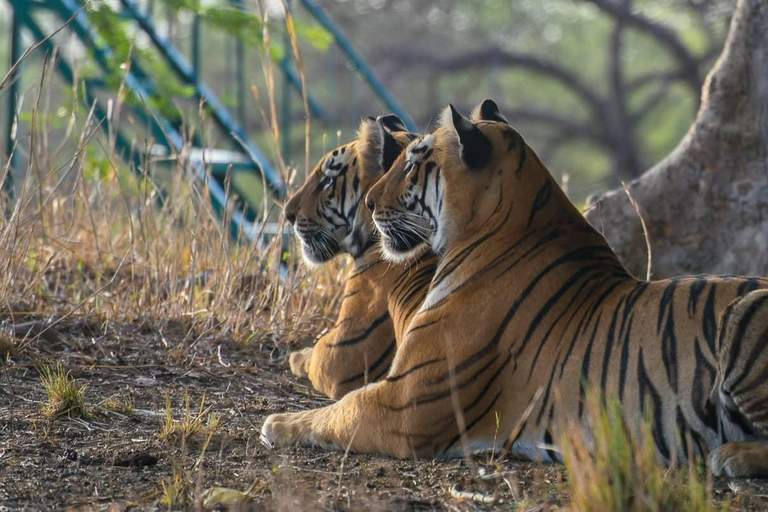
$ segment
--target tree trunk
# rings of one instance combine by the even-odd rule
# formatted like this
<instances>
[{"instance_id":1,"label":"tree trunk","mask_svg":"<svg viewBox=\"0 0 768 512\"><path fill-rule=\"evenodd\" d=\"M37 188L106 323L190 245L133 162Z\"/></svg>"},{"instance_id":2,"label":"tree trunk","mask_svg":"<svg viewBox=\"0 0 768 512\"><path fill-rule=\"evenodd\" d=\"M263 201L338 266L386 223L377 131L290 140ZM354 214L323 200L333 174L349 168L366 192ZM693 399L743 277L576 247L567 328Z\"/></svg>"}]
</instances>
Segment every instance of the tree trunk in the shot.
<instances>
[{"instance_id":1,"label":"tree trunk","mask_svg":"<svg viewBox=\"0 0 768 512\"><path fill-rule=\"evenodd\" d=\"M652 249L652 276L656 278L699 273L726 273L748 275L768 275L768 0L739 0L731 22L729 34L723 52L704 83L701 104L697 117L686 135L674 151L629 186L630 193L637 203L646 225ZM641 223L624 190L619 189L605 194L592 203L586 218L599 230L603 232L626 266L637 276L645 278L647 259L646 244Z\"/></svg>"}]
</instances>

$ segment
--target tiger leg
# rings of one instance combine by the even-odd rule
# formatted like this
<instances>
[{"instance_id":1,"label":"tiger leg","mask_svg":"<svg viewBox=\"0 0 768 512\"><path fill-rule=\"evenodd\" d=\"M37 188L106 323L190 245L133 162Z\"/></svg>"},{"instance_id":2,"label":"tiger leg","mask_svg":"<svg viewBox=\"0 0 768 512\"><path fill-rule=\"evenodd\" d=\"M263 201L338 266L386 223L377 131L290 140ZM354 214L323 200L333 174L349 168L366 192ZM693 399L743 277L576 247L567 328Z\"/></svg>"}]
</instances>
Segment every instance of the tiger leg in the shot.
<instances>
[{"instance_id":1,"label":"tiger leg","mask_svg":"<svg viewBox=\"0 0 768 512\"><path fill-rule=\"evenodd\" d=\"M328 449L346 450L348 448L356 452L376 452L401 458L410 457L415 455L409 444L407 436L397 435L404 430L405 415L387 406L387 397L398 396L397 383L382 381L351 392L334 404L318 409L295 413L275 414L268 416L261 429L261 438L263 443L269 446L286 446L293 445L318 446Z\"/></svg>"},{"instance_id":2,"label":"tiger leg","mask_svg":"<svg viewBox=\"0 0 768 512\"><path fill-rule=\"evenodd\" d=\"M335 331L323 337L312 347L291 354L289 360L292 373L298 376L306 376L312 384L313 388L333 399L339 399L348 393L378 379L388 371L396 350L396 343L392 333L391 321L387 321L373 331L371 335L358 343L348 346L338 343Z\"/></svg>"},{"instance_id":3,"label":"tiger leg","mask_svg":"<svg viewBox=\"0 0 768 512\"><path fill-rule=\"evenodd\" d=\"M313 348L309 347L304 349L291 353L289 357L289 363L292 374L298 377L308 377L308 366L312 356Z\"/></svg>"},{"instance_id":4,"label":"tiger leg","mask_svg":"<svg viewBox=\"0 0 768 512\"><path fill-rule=\"evenodd\" d=\"M713 393L718 409L723 438L730 441L710 453L710 463L714 474L746 477L768 475L768 443L759 439L768 440L768 290L757 290L733 301L726 309L721 319L718 340L720 345L718 374Z\"/></svg>"},{"instance_id":5,"label":"tiger leg","mask_svg":"<svg viewBox=\"0 0 768 512\"><path fill-rule=\"evenodd\" d=\"M714 476L722 476L748 478L768 478L768 442L762 441L752 441L750 442L732 442L722 445L709 454L709 464Z\"/></svg>"}]
</instances>

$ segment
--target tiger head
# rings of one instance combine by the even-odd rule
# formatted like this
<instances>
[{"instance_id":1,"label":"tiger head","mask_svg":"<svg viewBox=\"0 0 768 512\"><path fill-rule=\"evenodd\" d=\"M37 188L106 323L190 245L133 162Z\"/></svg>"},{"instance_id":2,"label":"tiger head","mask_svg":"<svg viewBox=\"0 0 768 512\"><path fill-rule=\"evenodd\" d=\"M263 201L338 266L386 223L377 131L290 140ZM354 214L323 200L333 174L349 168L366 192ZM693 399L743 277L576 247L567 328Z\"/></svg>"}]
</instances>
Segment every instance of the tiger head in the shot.
<instances>
[{"instance_id":1,"label":"tiger head","mask_svg":"<svg viewBox=\"0 0 768 512\"><path fill-rule=\"evenodd\" d=\"M474 110L471 121L459 114L451 104L443 113L440 125L434 132L417 138L410 143L388 171L369 192L365 203L372 212L375 224L381 235L381 243L387 258L396 261L411 258L425 246L429 246L440 255L462 234L478 233L487 228L483 221L497 214L506 215L511 208L521 211L532 203L538 189L549 174L518 132L513 129L492 100L486 100ZM521 217L512 223L524 224L526 220ZM544 174L535 169L544 169Z\"/></svg>"},{"instance_id":2,"label":"tiger head","mask_svg":"<svg viewBox=\"0 0 768 512\"><path fill-rule=\"evenodd\" d=\"M311 264L320 264L328 261L338 254L347 253L357 258L376 242L376 232L372 225L371 214L361 203L367 191L393 162L403 149L415 136L409 133L400 119L392 115L377 118L367 117L361 123L357 139L335 149L322 157L303 185L286 203L284 213L286 220L293 225L301 244L305 261Z\"/></svg>"}]
</instances>

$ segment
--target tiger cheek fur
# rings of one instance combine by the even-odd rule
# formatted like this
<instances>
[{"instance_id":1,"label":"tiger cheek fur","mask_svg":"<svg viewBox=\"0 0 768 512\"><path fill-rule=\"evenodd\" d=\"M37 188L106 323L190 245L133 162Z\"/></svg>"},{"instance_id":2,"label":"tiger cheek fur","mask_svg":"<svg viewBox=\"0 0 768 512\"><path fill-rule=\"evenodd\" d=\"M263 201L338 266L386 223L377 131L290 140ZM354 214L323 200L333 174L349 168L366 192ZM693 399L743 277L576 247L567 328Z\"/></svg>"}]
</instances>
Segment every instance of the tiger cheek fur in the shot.
<instances>
[{"instance_id":1,"label":"tiger cheek fur","mask_svg":"<svg viewBox=\"0 0 768 512\"><path fill-rule=\"evenodd\" d=\"M464 450L508 449L519 457L548 461L561 460L557 447L564 421L585 423L585 398L590 388L619 401L630 425L649 417L654 448L664 460L686 461L691 453L702 456L710 452L714 470L739 476L762 475L768 423L768 280L761 278L697 276L647 282L637 280L626 271L603 237L585 221L523 138L506 123L493 102L483 102L471 123L451 108L433 137L432 156L440 167L437 225L428 239L440 257L427 296L408 327L386 378L352 393L336 404L314 411L268 418L263 431L265 438L398 456L460 455ZM377 225L388 223L375 212L391 208L402 212L406 162L399 161L382 181L370 191ZM410 190L426 197L429 180L416 181ZM428 213L414 212L422 223L430 220ZM494 446L495 438L505 440L503 447Z\"/></svg>"}]
</instances>

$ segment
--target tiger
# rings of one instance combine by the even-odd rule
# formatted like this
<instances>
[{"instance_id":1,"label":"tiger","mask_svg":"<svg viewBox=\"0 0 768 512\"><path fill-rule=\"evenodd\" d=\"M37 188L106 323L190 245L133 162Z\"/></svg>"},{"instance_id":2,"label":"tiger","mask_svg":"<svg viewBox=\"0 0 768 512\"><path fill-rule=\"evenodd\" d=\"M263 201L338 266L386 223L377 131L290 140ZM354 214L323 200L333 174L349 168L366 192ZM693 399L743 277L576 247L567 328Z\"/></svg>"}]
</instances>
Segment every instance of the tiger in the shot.
<instances>
[{"instance_id":1,"label":"tiger","mask_svg":"<svg viewBox=\"0 0 768 512\"><path fill-rule=\"evenodd\" d=\"M365 196L386 253L398 259L419 245L429 246L438 256L438 267L423 302L407 330L386 378L350 393L332 406L298 413L269 415L262 427L262 440L269 445L300 444L408 457L458 456L470 452L499 449L521 459L562 462L560 450L564 425L580 424L588 428L584 401L590 389L619 401L630 425L649 417L655 451L666 462L708 456L714 474L742 477L768 475L768 353L768 282L767 278L696 276L641 282L627 271L602 235L589 224L558 185L535 152L506 120L492 100L485 100L468 120L451 105L444 111L438 129L413 141ZM404 252L395 240L396 236L416 241Z\"/></svg>"},{"instance_id":2,"label":"tiger","mask_svg":"<svg viewBox=\"0 0 768 512\"><path fill-rule=\"evenodd\" d=\"M315 389L335 400L368 382L377 380L387 372L396 351L396 343L426 294L427 289L436 268L436 257L427 250L408 262L393 264L383 259L377 244L378 234L374 229L371 214L363 204L365 194L415 135L408 132L400 119L395 114L376 118L369 117L362 120L356 140L334 149L321 158L302 186L287 202L284 208L284 217L293 227L301 246L304 260L310 265L320 265L343 253L351 255L354 263L344 287L339 314L332 329L318 340L314 346L290 354L289 363L293 375L308 378Z\"/></svg>"}]
</instances>

